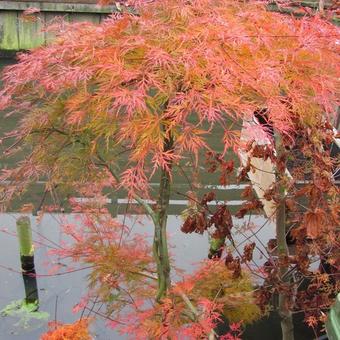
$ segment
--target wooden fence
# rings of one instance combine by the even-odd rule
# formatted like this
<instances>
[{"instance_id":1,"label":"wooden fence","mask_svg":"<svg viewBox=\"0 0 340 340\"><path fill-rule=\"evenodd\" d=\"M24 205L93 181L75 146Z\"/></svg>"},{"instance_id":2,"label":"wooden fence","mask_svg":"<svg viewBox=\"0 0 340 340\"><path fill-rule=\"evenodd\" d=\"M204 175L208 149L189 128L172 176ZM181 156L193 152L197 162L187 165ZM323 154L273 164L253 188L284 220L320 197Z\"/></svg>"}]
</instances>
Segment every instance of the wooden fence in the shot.
<instances>
[{"instance_id":1,"label":"wooden fence","mask_svg":"<svg viewBox=\"0 0 340 340\"><path fill-rule=\"evenodd\" d=\"M89 21L95 23L99 23L109 14L116 10L115 6L107 6L101 7L96 4L96 0L38 0L34 1L24 0L20 1L15 0L11 1L0 1L0 50L5 51L27 50L45 44L49 41L50 36L42 29L57 16L62 16L66 21L74 22ZM35 14L36 20L29 21L22 18L22 12L29 8L38 8L40 13Z\"/></svg>"}]
</instances>

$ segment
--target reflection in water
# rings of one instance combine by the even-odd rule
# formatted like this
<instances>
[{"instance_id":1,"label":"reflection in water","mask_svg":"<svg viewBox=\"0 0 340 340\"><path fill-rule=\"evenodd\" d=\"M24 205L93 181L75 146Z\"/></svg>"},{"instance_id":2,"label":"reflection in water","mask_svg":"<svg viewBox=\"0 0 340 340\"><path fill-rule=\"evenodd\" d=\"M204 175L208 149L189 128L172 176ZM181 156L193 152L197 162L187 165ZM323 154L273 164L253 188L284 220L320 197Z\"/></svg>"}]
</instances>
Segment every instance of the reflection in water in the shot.
<instances>
[{"instance_id":1,"label":"reflection in water","mask_svg":"<svg viewBox=\"0 0 340 340\"><path fill-rule=\"evenodd\" d=\"M70 323L78 319L81 313L72 313L73 308L87 292L87 277L89 270L73 271L65 275L54 275L49 266L58 264L63 266L61 272L66 272L71 269L71 263L66 259L55 259L49 252L60 244L71 242L60 230L60 223L66 219L71 223L78 223L77 215L68 214L46 214L40 222L34 216L30 216L35 244L35 265L39 284L40 310L48 312L51 320L56 319L63 323ZM191 235L183 234L180 230L181 218L172 214L169 218L169 226L168 231L172 254L176 267L190 273L196 269L196 263L207 257L209 246L207 236L195 234ZM6 270L0 267L0 310L14 300L21 299L24 290L18 255L18 243L16 238L6 233L0 235L0 259L6 259L6 263L0 263L13 271ZM242 247L247 242L258 241L259 247L254 254L253 266L255 267L267 260L262 253L267 242L274 234L274 226L261 216L246 216L242 219L234 219L235 242ZM37 340L47 329L47 322L30 321L28 328L16 326L17 320L9 317L0 318L0 328L1 340ZM246 340L274 340L281 338L280 321L276 313L272 313L269 317L263 319L252 326L248 327L242 338ZM129 227L131 232L141 234L152 243L152 224L146 216L127 216L119 215L118 219ZM98 319L93 326L92 332L97 340L123 340L127 338L103 326L105 321ZM9 231L15 231L18 214L0 214L0 229L5 227ZM312 335L307 333L300 317L296 324L296 339L302 340L313 339ZM257 229L255 236L251 228L254 223L262 228ZM30 289L33 291L38 288L33 284ZM171 279L176 280L176 272Z\"/></svg>"},{"instance_id":2,"label":"reflection in water","mask_svg":"<svg viewBox=\"0 0 340 340\"><path fill-rule=\"evenodd\" d=\"M29 298L35 292L40 295L40 310L48 312L52 321L56 318L59 322L69 323L74 321L81 315L72 313L73 306L77 304L82 296L87 293L87 278L88 270L74 271L65 275L55 275L50 270L52 265L63 265L59 272L67 272L74 265L65 259L56 259L49 253L59 244L72 242L60 231L60 223L66 220L72 223L78 223L77 215L67 214L46 214L40 222L35 217L30 216L32 226L33 238L35 242L35 266L39 283L39 290L36 284L36 279L28 275L23 278L28 281L26 293ZM180 230L182 221L179 216L171 215L169 219L168 233L171 246L170 250L177 268L190 272L194 271L198 262L207 257L209 246L207 236L195 234L191 235L183 234ZM0 241L0 258L6 259L6 263L0 263L14 270L10 271L0 268L0 309L12 301L21 298L24 290L18 254L19 249L17 239L9 234L1 234ZM0 319L0 338L4 340L11 340L14 333L17 340L36 340L46 329L46 322L37 326L32 323L28 329L22 329L15 326L16 320L7 317ZM261 239L263 245L274 234L274 227L270 224L265 224L266 220L260 216L247 217L243 219L234 221L236 237L234 241L241 245L248 238L252 239L250 228L245 228L250 222L265 226L255 236ZM152 241L152 223L146 216L138 215L123 216L119 214L118 219L130 228L131 233L143 235L151 244ZM94 332L96 339L109 340L124 339L125 337L103 327L103 321L99 320L95 325ZM18 214L0 214L0 228L6 227L8 231L15 232ZM254 266L265 260L259 251L254 254ZM174 271L172 278L174 280L179 278Z\"/></svg>"}]
</instances>

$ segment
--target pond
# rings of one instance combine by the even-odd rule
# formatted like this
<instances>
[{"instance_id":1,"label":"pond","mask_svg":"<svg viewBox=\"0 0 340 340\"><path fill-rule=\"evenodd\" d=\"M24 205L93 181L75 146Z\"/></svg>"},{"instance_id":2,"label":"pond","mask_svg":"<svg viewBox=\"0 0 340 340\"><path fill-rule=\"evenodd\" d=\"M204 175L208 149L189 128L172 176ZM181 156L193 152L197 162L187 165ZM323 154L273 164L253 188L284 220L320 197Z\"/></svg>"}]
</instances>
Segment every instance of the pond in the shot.
<instances>
[{"instance_id":1,"label":"pond","mask_svg":"<svg viewBox=\"0 0 340 340\"><path fill-rule=\"evenodd\" d=\"M81 296L86 294L87 281L86 277L88 270L77 271L63 275L57 275L49 274L52 262L59 262L66 268L57 272L66 272L71 264L66 261L60 261L49 255L50 248L66 239L60 230L60 217L75 222L75 215L47 215L37 224L35 216L30 216L35 241L35 261L40 304L40 310L49 313L49 319L69 323L77 319L79 314L72 314L72 307L79 302ZM2 232L0 239L0 256L1 260L0 277L0 309L14 301L22 299L24 295L23 279L20 273L20 264L19 247L16 237L10 234L15 233L15 222L20 214L0 214L0 227ZM182 221L176 216L169 216L169 233L171 245L175 246L170 250L174 255L178 267L187 271L193 271L195 263L205 258L208 252L208 243L206 237L198 235L187 235L182 233L179 228ZM27 322L14 317L2 317L0 324L1 339L16 339L29 340L38 339L39 335L46 329L47 320L36 320L32 319ZM135 232L151 235L150 221L146 217L138 216L131 216L125 222ZM124 337L102 327L101 321L93 329L97 339L121 339ZM271 235L270 226L258 236L263 240ZM123 220L124 216L120 215L118 219Z\"/></svg>"},{"instance_id":2,"label":"pond","mask_svg":"<svg viewBox=\"0 0 340 340\"><path fill-rule=\"evenodd\" d=\"M51 264L58 262L65 268L57 272L66 272L75 266L64 260L60 261L49 255L49 250L62 241L67 241L60 230L61 218L76 222L75 215L65 214L47 214L37 223L36 217L30 216L35 242L35 261L40 304L40 311L49 313L48 318L40 319L21 320L16 317L0 317L0 339L7 340L13 339L24 340L36 340L47 328L47 320L57 320L61 322L69 323L76 320L81 315L72 313L73 306L78 303L81 297L86 294L88 270L81 270L63 275L55 275L50 272ZM0 235L0 310L15 300L23 299L25 293L20 268L19 246L16 237L10 234L15 233L15 222L19 214L0 214L0 227L2 231ZM208 247L208 241L205 236L184 234L180 231L181 219L173 214L169 219L169 226L168 230L171 248L177 267L189 272L194 270L195 263L207 257ZM250 326L244 335L242 339L280 339L280 329L278 316L273 313L269 319L265 318L253 326ZM145 234L151 241L151 224L147 217L139 215L125 219L125 223L132 228L132 232ZM126 338L103 326L104 321L99 318L97 322L92 326L92 333L96 339L111 340ZM268 222L263 229L256 236L265 244L274 235L274 226ZM312 339L312 333L308 332L299 319L296 325L297 340ZM254 238L249 231L242 234L236 234L235 242L239 244L249 237L251 242ZM249 221L249 215L242 220L238 219L234 221L236 229ZM252 221L259 225L267 222L262 216L253 216ZM254 262L259 264L264 261L258 250L254 257ZM124 216L119 214L118 219L123 220Z\"/></svg>"}]
</instances>

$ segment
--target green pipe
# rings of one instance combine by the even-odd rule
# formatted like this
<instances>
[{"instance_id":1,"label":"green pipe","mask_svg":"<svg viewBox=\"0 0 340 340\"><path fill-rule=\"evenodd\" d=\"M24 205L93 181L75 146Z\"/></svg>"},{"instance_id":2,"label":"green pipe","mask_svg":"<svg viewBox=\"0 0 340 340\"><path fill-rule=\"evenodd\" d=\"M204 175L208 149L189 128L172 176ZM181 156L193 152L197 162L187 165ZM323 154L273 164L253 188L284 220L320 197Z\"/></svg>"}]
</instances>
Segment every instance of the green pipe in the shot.
<instances>
[{"instance_id":1,"label":"green pipe","mask_svg":"<svg viewBox=\"0 0 340 340\"><path fill-rule=\"evenodd\" d=\"M17 233L19 242L20 254L22 256L33 256L34 254L34 249L32 239L32 234L30 220L27 216L23 216L18 219L16 223L17 229Z\"/></svg>"},{"instance_id":2,"label":"green pipe","mask_svg":"<svg viewBox=\"0 0 340 340\"><path fill-rule=\"evenodd\" d=\"M32 232L31 228L30 219L26 216L22 216L16 221L18 240L19 240L20 256L21 266L24 284L25 292L25 300L26 304L34 304L37 311L39 302L38 291L34 261L34 248L32 240Z\"/></svg>"}]
</instances>

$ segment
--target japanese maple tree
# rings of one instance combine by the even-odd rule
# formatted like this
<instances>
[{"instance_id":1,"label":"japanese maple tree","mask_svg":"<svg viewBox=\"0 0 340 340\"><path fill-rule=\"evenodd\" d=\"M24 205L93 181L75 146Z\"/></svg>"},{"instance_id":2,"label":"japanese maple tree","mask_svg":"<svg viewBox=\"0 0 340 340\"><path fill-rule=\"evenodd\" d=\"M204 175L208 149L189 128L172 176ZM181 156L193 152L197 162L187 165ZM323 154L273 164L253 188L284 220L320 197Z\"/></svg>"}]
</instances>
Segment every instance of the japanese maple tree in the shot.
<instances>
[{"instance_id":1,"label":"japanese maple tree","mask_svg":"<svg viewBox=\"0 0 340 340\"><path fill-rule=\"evenodd\" d=\"M240 140L240 122L252 119L255 110L265 109L271 125L286 147L300 132L320 148L329 128L319 131L335 115L339 72L338 29L319 17L299 19L266 12L262 5L228 1L200 0L196 1L167 0L143 5L136 15L122 7L120 14L112 16L99 25L84 23L55 25L57 39L48 46L18 55L18 64L8 67L3 76L4 88L1 92L0 107L20 117L18 127L3 138L15 140L5 153L10 156L24 149L27 153L15 169L2 169L2 203L6 206L38 179L46 179L46 191L59 186L69 187L85 196L95 198L98 204L108 190L112 193L119 189L125 189L129 198L138 202L155 225L152 250L139 238L131 238L122 225L111 219L105 209L73 204L74 210L86 213L82 230L70 225L63 226L76 242L72 248L63 251L77 260L97 264L92 279L103 284L100 293L109 300L110 290L116 289L125 298L115 300L110 311L118 315L113 323L123 326L129 319L137 322L124 330L140 335L151 334L155 337L176 336L181 332L194 338L206 335L214 328L228 300L210 292L208 288L200 289L199 278L204 282L214 269L216 282L223 282L227 276L240 281L239 265L227 266L225 274L213 260L210 266L204 265L195 285L189 276L184 285L171 282L171 270L166 229L171 186L175 172L187 159L194 173L205 151L214 152L207 138L215 126L222 127L224 134L220 142L225 155L229 149L236 151L244 146ZM205 230L213 226L215 239L230 238L231 218L226 205L220 205L207 222L202 215L190 213L185 228ZM218 159L224 170L223 185L234 168L231 163L222 162L223 155ZM260 126L250 126L248 132L256 136L267 131ZM149 185L151 178L160 179L157 193ZM282 193L285 166L280 166L279 170ZM154 307L146 306L144 301L154 297L157 303ZM122 300L134 308L134 316L129 315ZM205 209L211 197L205 197L199 204ZM251 288L245 284L241 291L250 296ZM255 205L248 205L248 210L260 207ZM307 221L309 233L314 228ZM331 193L325 193L325 203ZM155 200L151 205L147 199Z\"/></svg>"}]
</instances>

